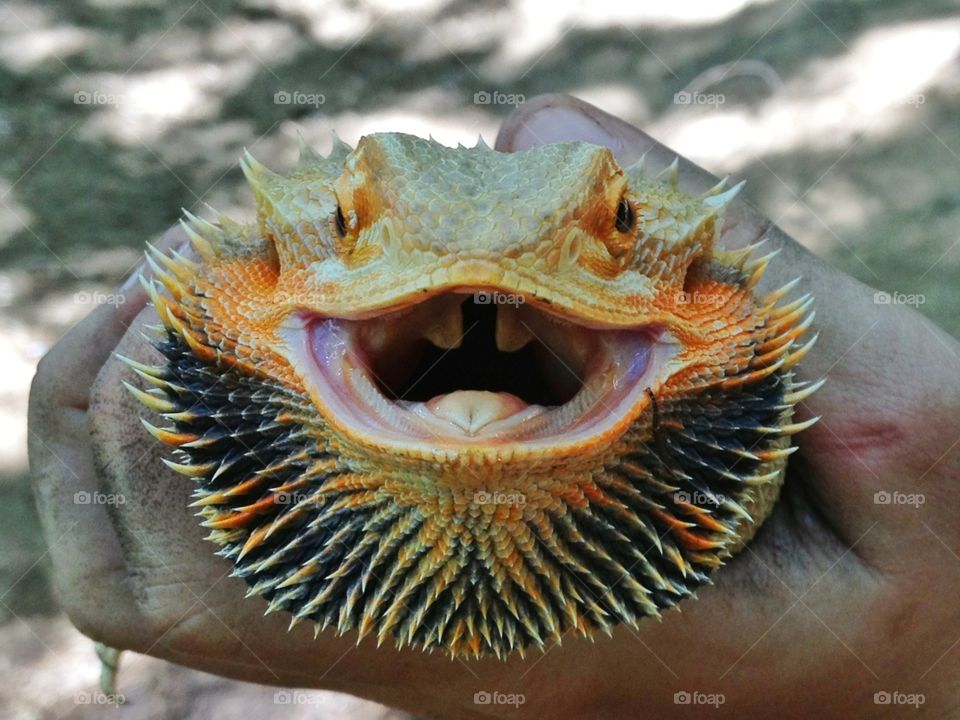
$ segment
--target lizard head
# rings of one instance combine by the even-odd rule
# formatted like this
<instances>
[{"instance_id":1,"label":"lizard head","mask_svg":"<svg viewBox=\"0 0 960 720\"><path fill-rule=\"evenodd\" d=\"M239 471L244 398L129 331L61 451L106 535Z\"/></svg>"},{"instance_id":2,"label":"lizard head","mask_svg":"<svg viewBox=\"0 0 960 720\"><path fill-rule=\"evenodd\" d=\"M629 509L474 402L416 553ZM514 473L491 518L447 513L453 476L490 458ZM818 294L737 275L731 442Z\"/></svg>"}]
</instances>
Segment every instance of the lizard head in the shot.
<instances>
[{"instance_id":1,"label":"lizard head","mask_svg":"<svg viewBox=\"0 0 960 720\"><path fill-rule=\"evenodd\" d=\"M675 165L654 179L638 165L621 169L608 149L581 143L561 143L508 155L479 146L455 149L404 134L364 137L353 151L338 142L326 158L302 145L301 161L291 175L276 175L248 155L242 164L257 200L257 222L242 226L222 217L215 225L190 215L186 226L201 261L152 252L151 296L164 326L161 366L131 365L154 388L132 392L169 421L164 428L144 422L153 435L177 449L171 467L198 480L196 504L221 552L269 607L326 625L458 654L499 654L657 614L688 594L751 536L776 499L790 445L792 405L816 388L793 382L791 368L812 345L798 342L810 323L809 298L778 306L789 286L761 298L754 290L769 259L716 248L722 210L739 188L716 187L696 199L677 189Z\"/></svg>"}]
</instances>

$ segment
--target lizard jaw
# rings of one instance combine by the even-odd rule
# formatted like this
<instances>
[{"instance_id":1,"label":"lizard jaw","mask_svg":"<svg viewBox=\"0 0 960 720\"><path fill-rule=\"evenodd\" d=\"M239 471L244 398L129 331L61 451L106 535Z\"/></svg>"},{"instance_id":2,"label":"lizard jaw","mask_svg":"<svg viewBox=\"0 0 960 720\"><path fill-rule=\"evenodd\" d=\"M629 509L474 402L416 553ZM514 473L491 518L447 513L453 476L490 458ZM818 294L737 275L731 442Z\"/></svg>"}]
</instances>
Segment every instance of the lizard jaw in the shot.
<instances>
[{"instance_id":1,"label":"lizard jaw","mask_svg":"<svg viewBox=\"0 0 960 720\"><path fill-rule=\"evenodd\" d=\"M477 378L461 377L452 387L424 389L419 398L397 389L396 378L405 374L409 391L430 374L431 366L422 377L412 357L427 339L443 357L461 347L464 337L460 311L468 290L455 291L375 318L352 320L301 313L290 320L283 334L286 343L285 354L302 379L312 399L329 423L352 441L408 456L497 461L531 453L548 453L553 458L607 445L632 424L649 403L648 390L662 380L664 366L676 355L678 346L663 328L651 325L628 329L598 329L560 319L530 305L503 306L488 309L497 313L495 345L510 374L520 349L536 343L540 348L542 374L553 377L553 397L532 398L523 382L510 388L478 386Z\"/></svg>"}]
</instances>

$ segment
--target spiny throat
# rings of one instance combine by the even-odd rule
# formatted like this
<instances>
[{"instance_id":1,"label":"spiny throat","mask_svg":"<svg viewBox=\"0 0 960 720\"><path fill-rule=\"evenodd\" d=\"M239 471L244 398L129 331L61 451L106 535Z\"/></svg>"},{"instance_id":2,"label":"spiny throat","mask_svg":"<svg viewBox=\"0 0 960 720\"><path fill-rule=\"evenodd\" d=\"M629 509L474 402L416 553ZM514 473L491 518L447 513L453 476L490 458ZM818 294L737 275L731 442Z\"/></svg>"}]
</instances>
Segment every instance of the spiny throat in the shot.
<instances>
[{"instance_id":1,"label":"spiny throat","mask_svg":"<svg viewBox=\"0 0 960 720\"><path fill-rule=\"evenodd\" d=\"M774 374L732 393L714 392L657 406L622 441L622 448L596 473L576 478L532 476L502 479L495 489L480 490L435 486L416 477L346 462L324 448L320 429L312 425L310 401L284 387L197 358L179 335L171 333L158 346L168 364L149 375L163 390L179 441L178 459L198 483L200 512L222 554L237 564L233 572L276 610L344 632L354 629L404 643L461 655L505 654L562 639L570 631L587 636L668 608L703 584L749 521L758 486L785 443L777 429L792 406L783 399L791 378Z\"/></svg>"}]
</instances>

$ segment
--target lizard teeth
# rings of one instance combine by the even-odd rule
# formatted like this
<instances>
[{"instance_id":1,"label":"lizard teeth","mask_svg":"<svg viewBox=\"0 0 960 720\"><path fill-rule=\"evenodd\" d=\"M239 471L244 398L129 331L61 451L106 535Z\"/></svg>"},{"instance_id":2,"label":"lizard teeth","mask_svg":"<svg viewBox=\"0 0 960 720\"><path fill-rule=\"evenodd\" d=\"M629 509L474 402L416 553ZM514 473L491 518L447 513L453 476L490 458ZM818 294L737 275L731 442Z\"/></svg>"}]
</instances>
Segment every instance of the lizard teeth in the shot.
<instances>
[{"instance_id":1,"label":"lizard teeth","mask_svg":"<svg viewBox=\"0 0 960 720\"><path fill-rule=\"evenodd\" d=\"M535 339L529 325L523 321L520 311L512 306L502 306L497 308L495 344L499 350L505 352L514 352L519 350Z\"/></svg>"},{"instance_id":2,"label":"lizard teeth","mask_svg":"<svg viewBox=\"0 0 960 720\"><path fill-rule=\"evenodd\" d=\"M463 316L459 302L449 302L436 313L430 320L423 331L423 337L442 349L454 349L459 347L462 343L464 333Z\"/></svg>"},{"instance_id":3,"label":"lizard teeth","mask_svg":"<svg viewBox=\"0 0 960 720\"><path fill-rule=\"evenodd\" d=\"M411 341L420 338L427 339L441 349L453 349L460 346L464 333L461 307L463 296L450 296L435 300L430 303L407 308L365 321L361 326L360 340L365 350L374 355L393 354L400 348L412 345Z\"/></svg>"}]
</instances>

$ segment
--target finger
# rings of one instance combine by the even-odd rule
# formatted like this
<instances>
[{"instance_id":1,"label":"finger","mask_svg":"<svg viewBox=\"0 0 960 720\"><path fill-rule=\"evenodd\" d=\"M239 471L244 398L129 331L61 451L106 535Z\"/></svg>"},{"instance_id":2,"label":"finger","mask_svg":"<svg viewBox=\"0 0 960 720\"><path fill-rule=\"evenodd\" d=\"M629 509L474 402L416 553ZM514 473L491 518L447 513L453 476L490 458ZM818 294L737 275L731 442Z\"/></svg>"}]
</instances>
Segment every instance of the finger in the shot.
<instances>
[{"instance_id":1,"label":"finger","mask_svg":"<svg viewBox=\"0 0 960 720\"><path fill-rule=\"evenodd\" d=\"M94 466L89 433L87 407L94 378L147 299L136 277L148 268L139 266L115 295L124 302L100 306L63 337L42 360L31 386L28 423L31 475L45 539L54 568L54 583L62 605L79 629L108 643L114 640L107 631L133 623L133 616L124 616L135 606L125 592L126 563L109 515L110 504L123 500L105 489L102 478ZM158 245L170 247L185 240L180 228L166 232ZM113 622L103 625L105 615Z\"/></svg>"},{"instance_id":2,"label":"finger","mask_svg":"<svg viewBox=\"0 0 960 720\"><path fill-rule=\"evenodd\" d=\"M680 178L683 189L691 194L700 194L717 183L718 178L696 165L634 126L583 101L565 94L551 94L537 97L519 107L506 118L495 143L496 150L512 152L548 143L571 141L581 141L608 147L621 165L628 166L643 158L647 166L654 172L666 167L678 158Z\"/></svg>"},{"instance_id":3,"label":"finger","mask_svg":"<svg viewBox=\"0 0 960 720\"><path fill-rule=\"evenodd\" d=\"M916 402L938 377L941 389L956 388L956 345L914 312L899 308L876 306L873 290L819 260L776 228L740 196L727 209L722 244L735 247L765 238L780 254L771 264L760 287L769 290L801 276L796 293L810 292L816 299L816 329L821 333L819 343L798 369L802 380L830 376L827 385L798 408L798 420L822 414L823 420L805 433L800 441L811 450L805 459L811 473L829 485L819 496L828 510L843 516L842 523L854 526L853 538L876 519L873 493L882 488L887 467L931 466L943 452L942 433L921 431L915 420L940 413L947 415L956 402L926 402L924 414L917 413ZM670 163L677 154L635 127L588 104L566 95L546 95L523 104L506 119L495 144L500 151L518 151L549 142L581 140L609 147L623 165L643 156L654 170ZM711 174L680 157L680 185L687 192L700 193L717 180ZM940 396L946 401L951 392L942 392ZM921 355L927 367L917 366Z\"/></svg>"},{"instance_id":4,"label":"finger","mask_svg":"<svg viewBox=\"0 0 960 720\"><path fill-rule=\"evenodd\" d=\"M539 96L521 105L508 116L500 130L495 144L496 150L512 152L550 143L565 142L576 140L609 147L621 164L630 165L651 150L659 152L658 144L649 136L624 121L572 96L564 94L549 94Z\"/></svg>"},{"instance_id":5,"label":"finger","mask_svg":"<svg viewBox=\"0 0 960 720\"><path fill-rule=\"evenodd\" d=\"M116 632L139 625L132 596L126 585L128 576L125 558L109 514L109 504L123 500L109 493L94 465L85 411L69 408L51 411L32 401L30 409L29 455L34 494L48 553L53 566L53 584L60 604L76 627L89 636L113 646L123 646ZM49 415L56 411L57 436L51 436L49 429L54 423Z\"/></svg>"}]
</instances>

